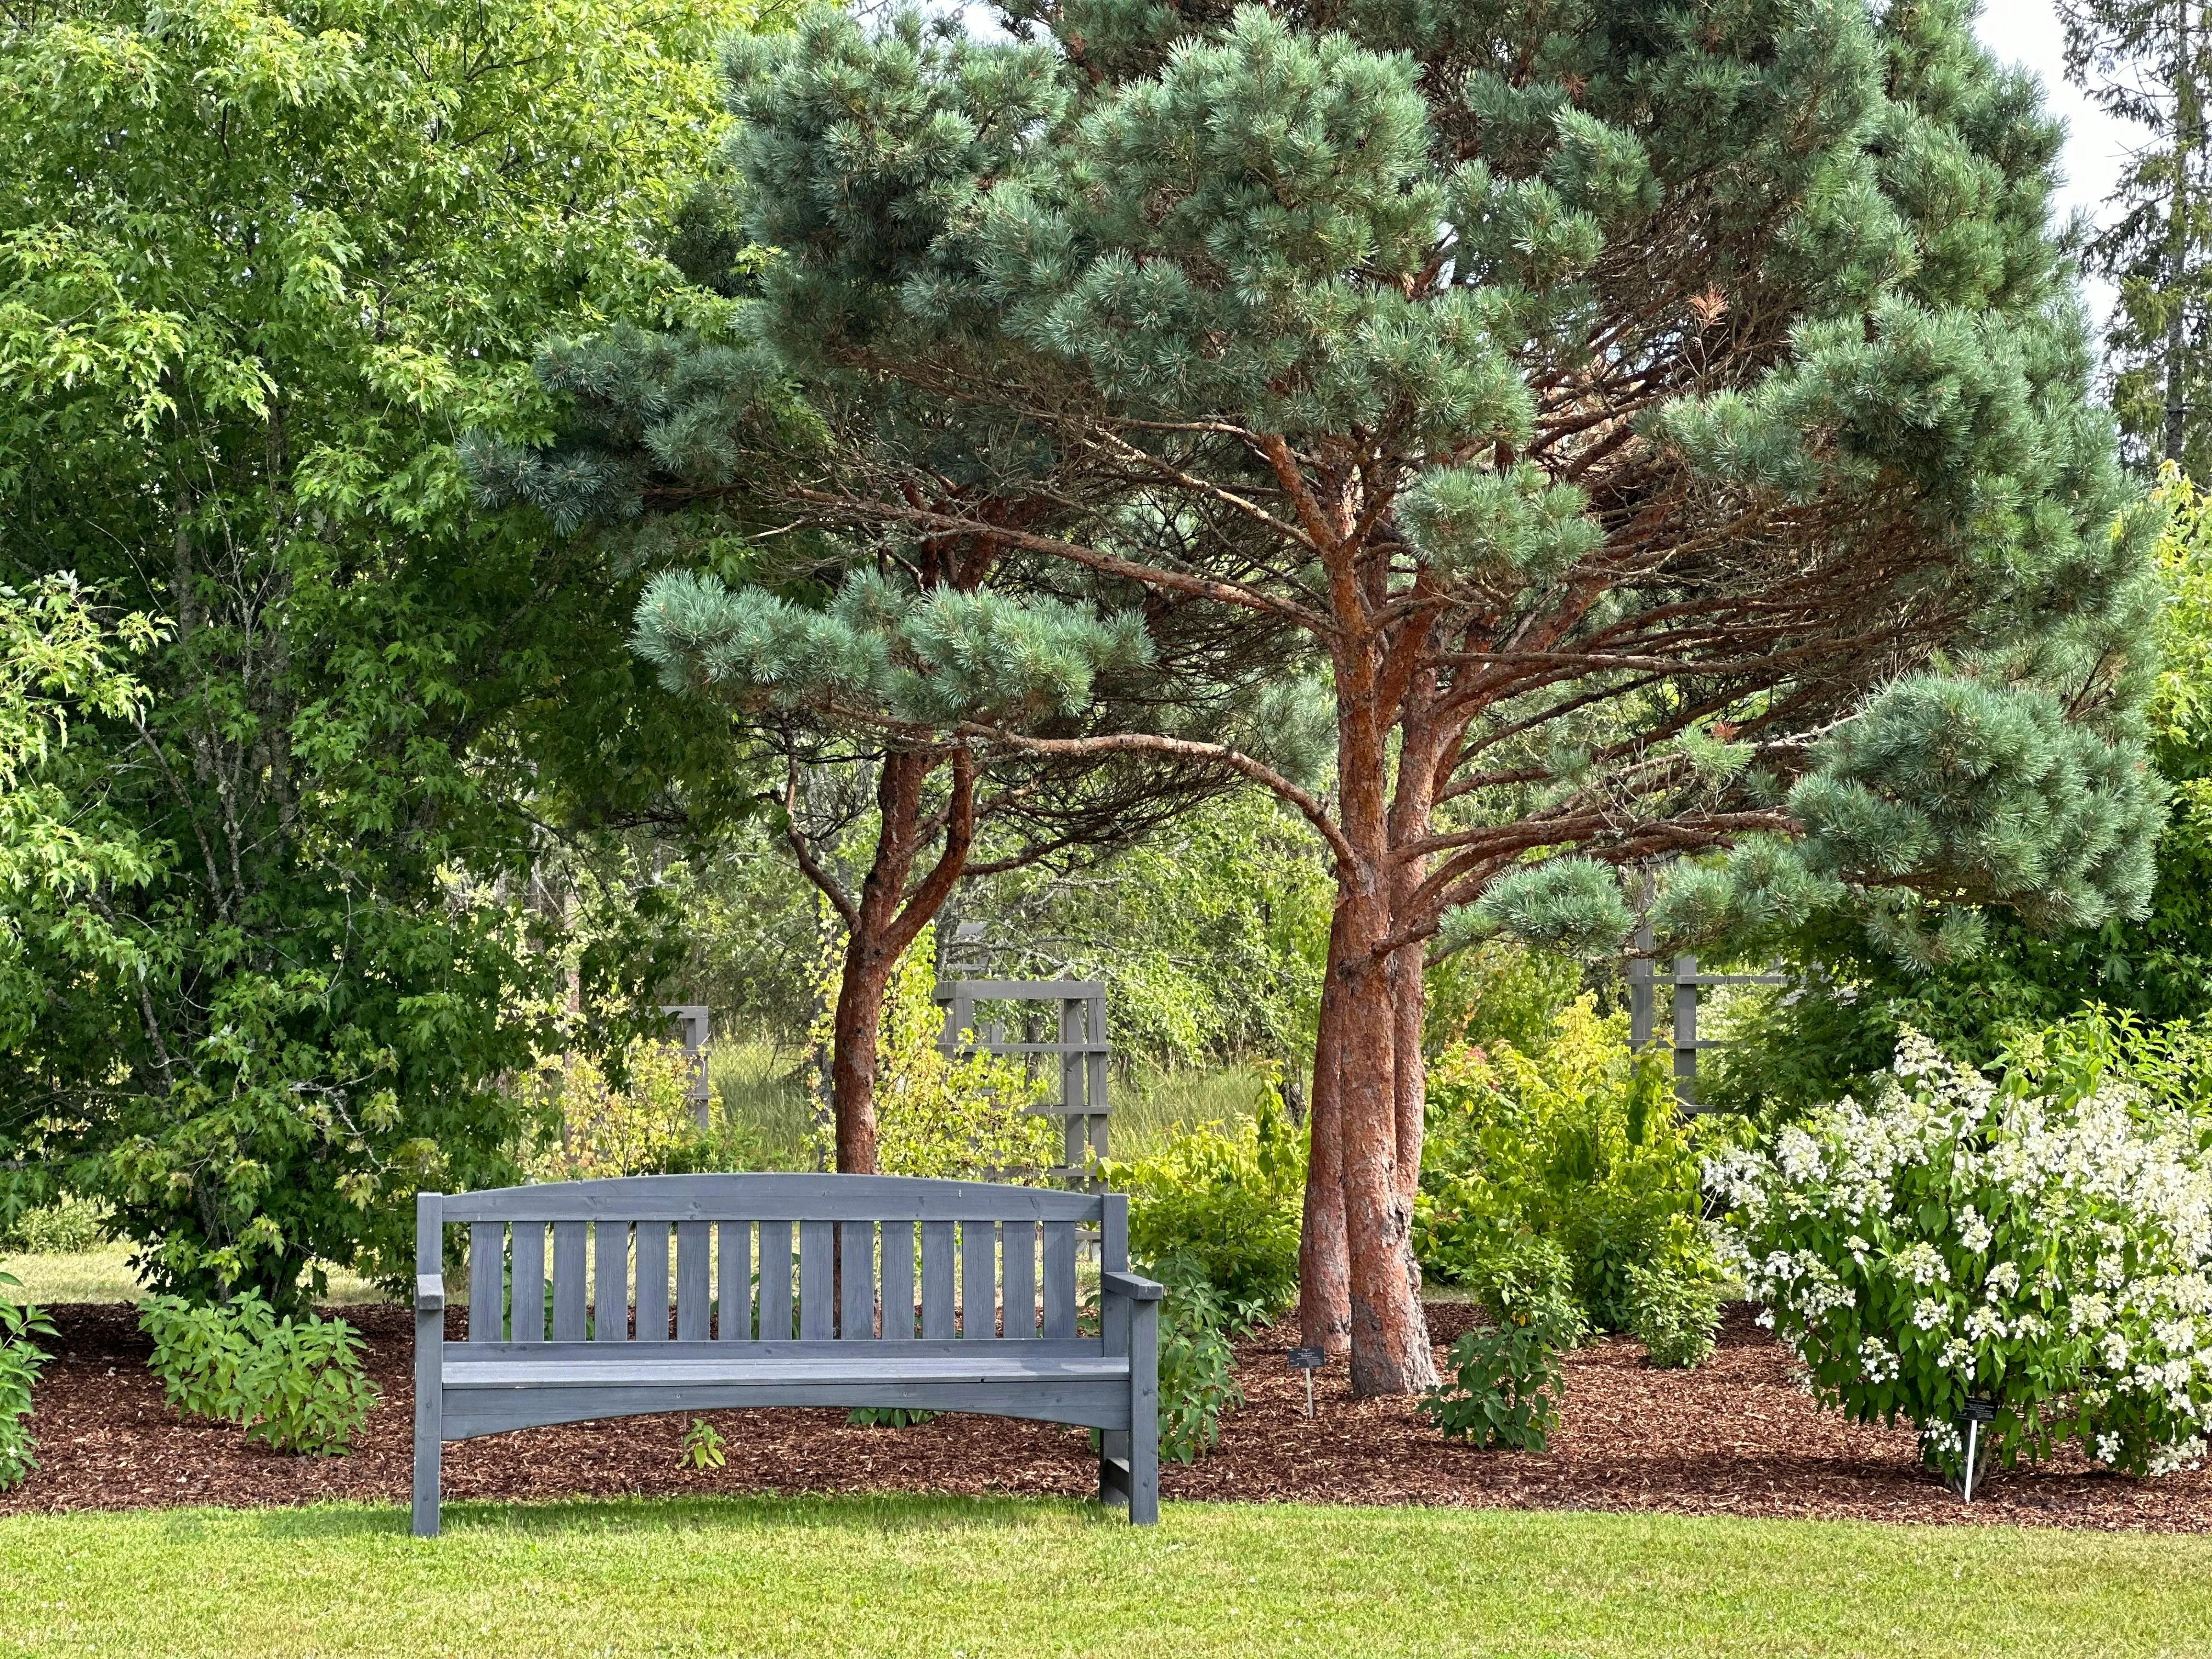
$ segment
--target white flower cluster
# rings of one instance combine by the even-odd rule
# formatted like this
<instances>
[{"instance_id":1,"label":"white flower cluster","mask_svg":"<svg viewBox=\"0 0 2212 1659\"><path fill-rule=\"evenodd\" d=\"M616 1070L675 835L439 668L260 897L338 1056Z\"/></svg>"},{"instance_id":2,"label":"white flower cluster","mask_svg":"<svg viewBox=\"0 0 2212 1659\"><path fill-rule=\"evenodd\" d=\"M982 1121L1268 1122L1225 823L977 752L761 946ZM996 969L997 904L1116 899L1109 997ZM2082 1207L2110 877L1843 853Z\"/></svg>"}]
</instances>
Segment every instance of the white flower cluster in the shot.
<instances>
[{"instance_id":1,"label":"white flower cluster","mask_svg":"<svg viewBox=\"0 0 2212 1659\"><path fill-rule=\"evenodd\" d=\"M1735 1149L1706 1164L1706 1186L1726 1212L1723 1253L1784 1339L1806 1361L1823 1396L1863 1417L1904 1414L1920 1425L1931 1456L1948 1456L1952 1421L1969 1392L1996 1400L2006 1435L2076 1437L2103 1462L2149 1474L2192 1465L2212 1425L2212 1177L2198 1149L2202 1125L2128 1083L2110 1080L2072 1097L1997 1086L1911 1035L1869 1103L1847 1098L1778 1135L1768 1152ZM2043 1386L2008 1397L2013 1380L2033 1370Z\"/></svg>"}]
</instances>

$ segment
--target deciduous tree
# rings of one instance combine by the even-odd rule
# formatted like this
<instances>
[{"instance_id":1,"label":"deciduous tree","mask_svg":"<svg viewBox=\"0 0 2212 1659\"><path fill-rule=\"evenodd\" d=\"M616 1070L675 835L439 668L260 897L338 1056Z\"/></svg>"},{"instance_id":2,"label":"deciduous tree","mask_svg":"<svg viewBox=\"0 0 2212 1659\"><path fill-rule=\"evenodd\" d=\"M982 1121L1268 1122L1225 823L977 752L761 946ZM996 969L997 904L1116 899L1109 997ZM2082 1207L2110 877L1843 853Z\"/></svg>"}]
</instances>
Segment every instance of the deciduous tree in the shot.
<instances>
[{"instance_id":1,"label":"deciduous tree","mask_svg":"<svg viewBox=\"0 0 2212 1659\"><path fill-rule=\"evenodd\" d=\"M164 638L131 665L144 695L86 710L66 751L84 798L128 834L145 867L98 869L69 894L33 885L0 890L0 933L19 939L0 1028L0 1157L26 1184L61 1176L107 1197L157 1281L200 1294L249 1285L286 1304L316 1257L403 1274L411 1190L496 1178L521 1124L500 1076L531 1056L532 1007L558 1007L519 901L539 826L566 811L624 804L685 769L685 728L625 647L636 575L470 513L452 440L473 423L542 424L526 364L541 337L624 317L668 325L711 306L653 251L715 135L704 49L740 13L714 0L613 7L592 0L59 1L0 18L0 580L26 592L70 571L98 605L164 619Z\"/></svg>"}]
</instances>

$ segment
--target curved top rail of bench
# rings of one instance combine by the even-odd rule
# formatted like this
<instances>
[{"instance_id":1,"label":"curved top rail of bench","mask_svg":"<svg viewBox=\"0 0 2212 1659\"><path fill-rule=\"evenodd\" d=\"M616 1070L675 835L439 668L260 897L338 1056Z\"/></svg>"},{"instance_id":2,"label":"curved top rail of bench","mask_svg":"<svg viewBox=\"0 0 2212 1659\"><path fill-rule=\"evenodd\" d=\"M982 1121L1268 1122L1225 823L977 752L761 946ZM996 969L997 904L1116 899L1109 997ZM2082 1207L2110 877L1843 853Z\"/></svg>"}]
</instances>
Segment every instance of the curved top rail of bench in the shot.
<instances>
[{"instance_id":1,"label":"curved top rail of bench","mask_svg":"<svg viewBox=\"0 0 2212 1659\"><path fill-rule=\"evenodd\" d=\"M944 1179L806 1173L754 1173L635 1176L536 1184L445 1195L440 1206L445 1222L614 1221L1066 1221L1097 1223L1103 1217L1103 1194Z\"/></svg>"}]
</instances>

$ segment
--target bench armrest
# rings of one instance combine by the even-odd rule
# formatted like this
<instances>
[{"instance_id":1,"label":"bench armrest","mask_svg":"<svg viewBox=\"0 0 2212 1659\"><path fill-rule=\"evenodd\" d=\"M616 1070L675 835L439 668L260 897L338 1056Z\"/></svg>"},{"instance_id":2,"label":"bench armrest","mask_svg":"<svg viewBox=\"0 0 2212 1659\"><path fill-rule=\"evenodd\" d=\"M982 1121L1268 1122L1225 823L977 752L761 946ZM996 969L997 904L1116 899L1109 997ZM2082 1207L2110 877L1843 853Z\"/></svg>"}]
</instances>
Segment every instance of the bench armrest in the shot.
<instances>
[{"instance_id":1,"label":"bench armrest","mask_svg":"<svg viewBox=\"0 0 2212 1659\"><path fill-rule=\"evenodd\" d=\"M1136 1302L1157 1302L1163 1298L1164 1286L1157 1281L1127 1272L1109 1271L1101 1274L1102 1292L1105 1295L1124 1297Z\"/></svg>"},{"instance_id":2,"label":"bench armrest","mask_svg":"<svg viewBox=\"0 0 2212 1659\"><path fill-rule=\"evenodd\" d=\"M417 1274L416 1283L415 1306L417 1312L442 1312L447 1305L441 1273Z\"/></svg>"}]
</instances>

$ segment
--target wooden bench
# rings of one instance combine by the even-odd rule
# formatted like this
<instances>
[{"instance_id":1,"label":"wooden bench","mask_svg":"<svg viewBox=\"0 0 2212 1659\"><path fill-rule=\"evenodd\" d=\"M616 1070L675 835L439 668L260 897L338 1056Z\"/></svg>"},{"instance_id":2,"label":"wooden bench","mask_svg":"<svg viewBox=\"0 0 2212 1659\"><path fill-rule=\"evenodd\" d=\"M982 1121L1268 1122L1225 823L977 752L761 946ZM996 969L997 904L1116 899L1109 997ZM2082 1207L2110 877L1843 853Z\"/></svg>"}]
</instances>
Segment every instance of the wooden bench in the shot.
<instances>
[{"instance_id":1,"label":"wooden bench","mask_svg":"<svg viewBox=\"0 0 2212 1659\"><path fill-rule=\"evenodd\" d=\"M414 1534L437 1534L442 1443L525 1427L629 1415L775 1406L902 1408L991 1413L1101 1430L1099 1498L1127 1504L1133 1523L1151 1524L1158 1514L1158 1284L1128 1273L1127 1197L951 1181L875 1176L758 1174L629 1177L417 1196ZM467 1340L444 1340L446 1228L469 1228ZM1078 1334L1078 1230L1097 1228L1102 1261L1099 1333Z\"/></svg>"}]
</instances>

